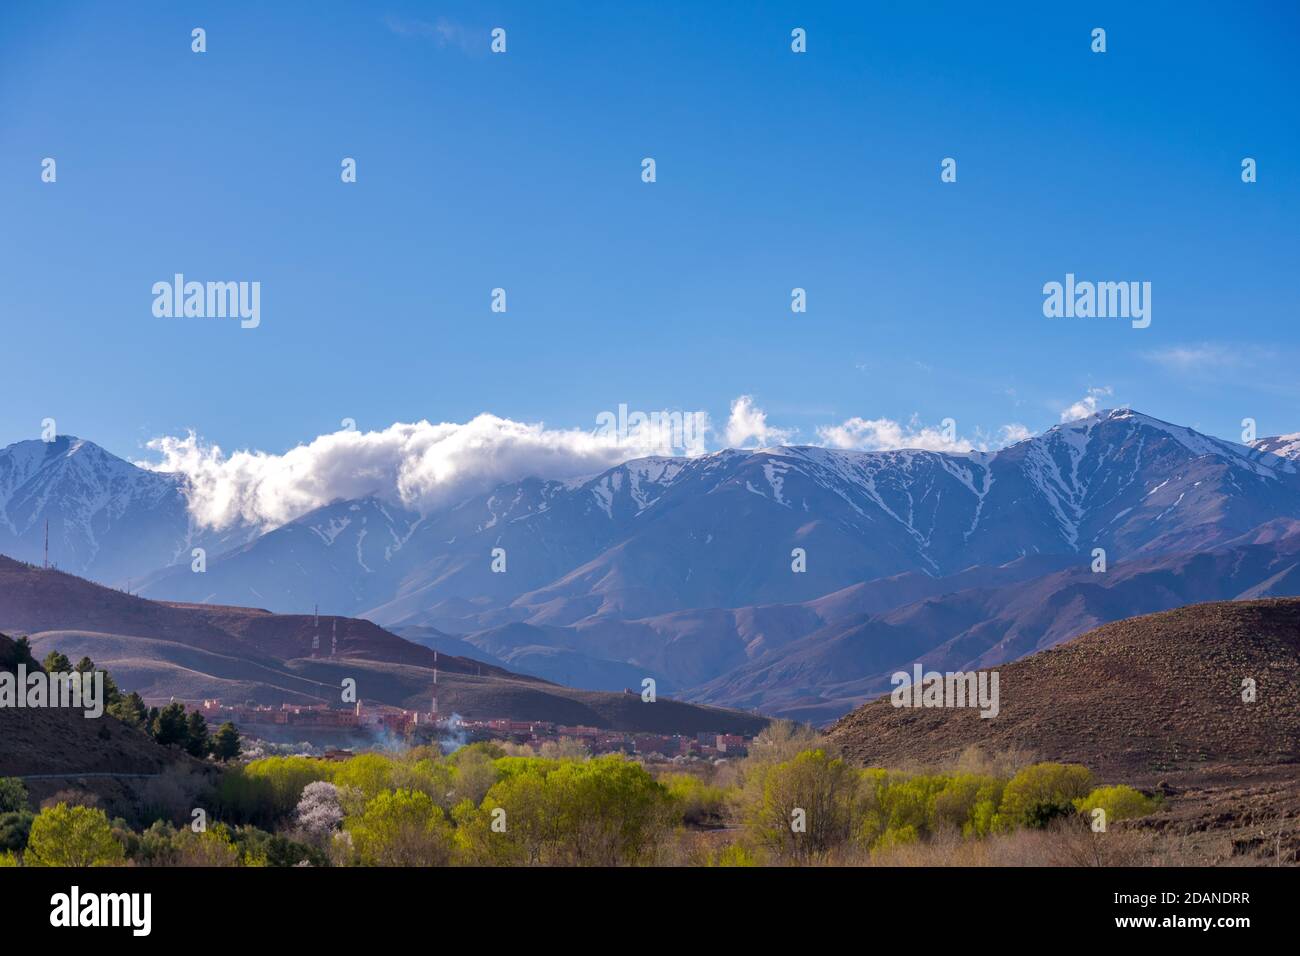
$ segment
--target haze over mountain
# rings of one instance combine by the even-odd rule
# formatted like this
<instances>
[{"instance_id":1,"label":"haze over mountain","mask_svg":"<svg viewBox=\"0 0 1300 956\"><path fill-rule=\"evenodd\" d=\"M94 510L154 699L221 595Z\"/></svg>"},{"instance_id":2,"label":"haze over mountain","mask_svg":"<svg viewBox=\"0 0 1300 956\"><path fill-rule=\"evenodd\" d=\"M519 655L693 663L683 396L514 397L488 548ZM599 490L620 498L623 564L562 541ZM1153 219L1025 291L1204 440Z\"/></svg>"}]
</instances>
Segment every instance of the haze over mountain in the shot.
<instances>
[{"instance_id":1,"label":"haze over mountain","mask_svg":"<svg viewBox=\"0 0 1300 956\"><path fill-rule=\"evenodd\" d=\"M584 479L513 481L420 514L377 495L329 503L262 535L240 526L218 534L197 528L185 508L185 479L135 468L81 440L64 439L59 453L25 442L0 452L0 533L18 554L38 561L42 520L72 531L71 555L99 580L135 579L142 595L158 599L264 607L283 613L321 612L366 618L431 647L561 682L613 691L640 675L657 677L665 692L820 720L835 716L879 690L882 672L919 656L963 663L1008 661L1110 619L1195 601L1294 591L1287 558L1297 547L1286 522L1300 519L1300 445L1284 435L1241 446L1126 409L1102 411L994 452L852 451L800 445L723 451L696 457L635 459ZM191 571L190 547L207 547L206 573ZM1276 541L1251 544L1242 537L1263 525ZM1108 571L1092 573L1093 549L1104 549ZM1200 573L1214 562L1230 562L1230 573ZM494 548L504 551L505 573L493 571ZM803 549L806 571L793 571L794 549ZM1222 547L1230 557L1189 558Z\"/></svg>"}]
</instances>

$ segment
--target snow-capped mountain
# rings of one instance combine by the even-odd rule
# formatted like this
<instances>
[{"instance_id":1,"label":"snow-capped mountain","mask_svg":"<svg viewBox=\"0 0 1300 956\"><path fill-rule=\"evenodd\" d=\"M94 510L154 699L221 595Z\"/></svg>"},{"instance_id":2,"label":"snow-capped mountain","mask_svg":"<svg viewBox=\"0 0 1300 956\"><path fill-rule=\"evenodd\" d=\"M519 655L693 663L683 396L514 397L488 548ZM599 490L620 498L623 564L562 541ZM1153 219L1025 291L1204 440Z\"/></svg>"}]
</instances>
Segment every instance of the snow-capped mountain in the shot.
<instances>
[{"instance_id":1,"label":"snow-capped mountain","mask_svg":"<svg viewBox=\"0 0 1300 956\"><path fill-rule=\"evenodd\" d=\"M527 478L422 517L373 499L334 503L212 561L205 576L181 567L151 579L142 592L153 597L257 604L284 611L310 609L361 614L385 624L446 626L463 617L462 630L517 621L563 626L594 618L637 618L687 609L805 601L861 581L914 571L941 577L974 565L999 565L1026 555L1074 555L1090 563L1094 548L1104 548L1111 563L1138 555L1206 548L1276 517L1300 517L1300 465L1271 452L1223 441L1122 408L1071 422L994 453L864 452L797 446L725 451L695 458L648 458L629 462L582 481L561 482ZM492 571L494 548L505 549L506 572ZM806 571L792 572L795 548L804 549Z\"/></svg>"},{"instance_id":2,"label":"snow-capped mountain","mask_svg":"<svg viewBox=\"0 0 1300 956\"><path fill-rule=\"evenodd\" d=\"M1268 437L1257 440L1251 443L1251 447L1259 451L1278 455L1290 459L1300 459L1300 432L1292 434Z\"/></svg>"},{"instance_id":3,"label":"snow-capped mountain","mask_svg":"<svg viewBox=\"0 0 1300 956\"><path fill-rule=\"evenodd\" d=\"M520 669L556 680L579 672L624 680L630 665L678 687L730 686L711 682L853 613L876 613L907 593L926 601L986 580L1026 580L1037 574L1090 568L1099 547L1111 569L1159 556L1202 553L1275 520L1300 520L1300 462L1286 454L1292 439L1266 439L1246 447L1125 409L1097 413L996 452L852 451L800 446L724 451L693 458L645 457L580 480L523 479L421 515L376 496L332 502L264 535L240 527L218 534L195 529L186 512L184 478L141 470L79 439L22 443L0 452L0 552L38 562L45 518L50 518L52 559L65 568L112 583L131 577L142 595L159 599L256 606L279 612L346 614L419 633L449 632ZM206 573L191 571L189 548L208 549Z\"/></svg>"},{"instance_id":4,"label":"snow-capped mountain","mask_svg":"<svg viewBox=\"0 0 1300 956\"><path fill-rule=\"evenodd\" d=\"M0 449L0 553L33 563L43 562L47 520L50 563L65 570L109 584L123 585L157 568L183 560L188 567L192 547L223 548L233 534L218 535L198 529L190 519L183 477L144 470L107 452L91 442L70 436L58 436L53 441L28 440Z\"/></svg>"}]
</instances>

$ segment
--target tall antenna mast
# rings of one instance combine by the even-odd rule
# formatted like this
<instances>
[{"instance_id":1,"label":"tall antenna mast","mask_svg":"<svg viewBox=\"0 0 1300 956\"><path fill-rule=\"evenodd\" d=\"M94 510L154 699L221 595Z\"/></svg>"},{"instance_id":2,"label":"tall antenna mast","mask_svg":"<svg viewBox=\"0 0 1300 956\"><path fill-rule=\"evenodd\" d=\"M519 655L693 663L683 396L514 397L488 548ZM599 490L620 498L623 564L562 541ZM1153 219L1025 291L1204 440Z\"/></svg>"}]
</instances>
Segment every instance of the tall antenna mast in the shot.
<instances>
[{"instance_id":1,"label":"tall antenna mast","mask_svg":"<svg viewBox=\"0 0 1300 956\"><path fill-rule=\"evenodd\" d=\"M48 554L49 550L49 521L47 517L45 521L44 538L44 569L48 569L49 565L49 558Z\"/></svg>"}]
</instances>

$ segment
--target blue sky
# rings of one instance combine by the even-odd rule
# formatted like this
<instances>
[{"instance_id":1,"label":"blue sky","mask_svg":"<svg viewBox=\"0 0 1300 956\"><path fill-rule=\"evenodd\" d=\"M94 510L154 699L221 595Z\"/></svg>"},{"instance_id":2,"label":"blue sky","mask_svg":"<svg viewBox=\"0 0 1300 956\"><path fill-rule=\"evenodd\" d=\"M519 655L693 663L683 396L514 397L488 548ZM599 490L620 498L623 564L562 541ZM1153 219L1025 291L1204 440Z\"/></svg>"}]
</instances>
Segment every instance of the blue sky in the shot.
<instances>
[{"instance_id":1,"label":"blue sky","mask_svg":"<svg viewBox=\"0 0 1300 956\"><path fill-rule=\"evenodd\" d=\"M1232 438L1247 415L1267 434L1300 430L1296 280L1300 272L1299 15L1294 4L988 4L590 3L132 3L9 2L0 7L0 320L3 324L0 444L38 436L42 419L134 458L148 439L192 430L224 447L280 452L355 419L362 430L419 420L463 422L480 412L562 428L591 428L602 409L704 409L721 425L735 396L751 393L773 423L815 441L817 427L858 416L932 425L952 416L965 436L1017 423L1040 432L1094 387L1101 399ZM250 331L220 320L154 318L150 286L179 272L194 280L260 280L262 325ZM1043 317L1042 285L1065 277L1152 282L1152 324ZM790 288L807 288L808 313L790 313ZM489 30L507 29L508 53L489 53ZM339 182L342 157L357 158L358 183ZM490 289L507 289L509 313L489 311ZM208 53L190 52L190 29L207 29ZM791 28L807 29L808 53L790 52ZM940 183L939 162L957 158L958 182ZM58 183L39 181L44 156L57 158ZM1241 183L1240 161L1258 160L1259 182ZM1107 29L1107 53L1089 51L1091 29ZM656 158L658 182L640 182L644 156Z\"/></svg>"}]
</instances>

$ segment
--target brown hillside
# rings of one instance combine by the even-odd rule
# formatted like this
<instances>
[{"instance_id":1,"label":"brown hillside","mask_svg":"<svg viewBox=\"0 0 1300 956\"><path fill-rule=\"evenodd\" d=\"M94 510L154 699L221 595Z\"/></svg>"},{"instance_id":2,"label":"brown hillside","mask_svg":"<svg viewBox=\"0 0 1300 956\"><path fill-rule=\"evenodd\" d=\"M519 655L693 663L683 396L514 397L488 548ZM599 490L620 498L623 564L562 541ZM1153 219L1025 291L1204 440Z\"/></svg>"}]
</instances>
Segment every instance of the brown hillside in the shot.
<instances>
[{"instance_id":1,"label":"brown hillside","mask_svg":"<svg viewBox=\"0 0 1300 956\"><path fill-rule=\"evenodd\" d=\"M173 767L186 767L200 773L205 772L200 764L177 749L160 746L142 732L106 715L88 720L81 711L61 709L17 709L0 707L0 776L21 776L34 802L66 789L89 791L111 801L139 792L149 779ZM15 670L14 641L0 633L0 670Z\"/></svg>"},{"instance_id":2,"label":"brown hillside","mask_svg":"<svg viewBox=\"0 0 1300 956\"><path fill-rule=\"evenodd\" d=\"M887 696L863 706L835 724L827 734L848 756L870 765L944 762L974 744L990 752L1018 748L1032 751L1041 758L1083 763L1097 771L1148 774L1214 764L1241 767L1300 763L1300 598L1195 605L1107 624L1059 646L997 669L1000 676L1000 714L984 720L975 709L895 709ZM1257 683L1257 701L1247 705L1241 698L1242 681L1249 676Z\"/></svg>"},{"instance_id":3,"label":"brown hillside","mask_svg":"<svg viewBox=\"0 0 1300 956\"><path fill-rule=\"evenodd\" d=\"M453 710L466 717L497 717L592 725L618 730L693 734L702 731L755 734L768 720L750 713L660 699L653 705L642 704L639 695L577 690L415 644L362 619L320 617L320 647L314 658L310 646L317 627L313 615L280 615L258 609L159 602L138 598L58 571L42 569L0 556L0 631L28 634L37 660L55 648L75 660L85 655L112 673L123 691L136 691L153 704L174 698L193 703L213 696L229 702L255 701L262 704L337 702L342 678L356 679L359 696L366 702L427 709L435 692L442 710ZM338 656L329 657L335 621L338 635Z\"/></svg>"}]
</instances>

